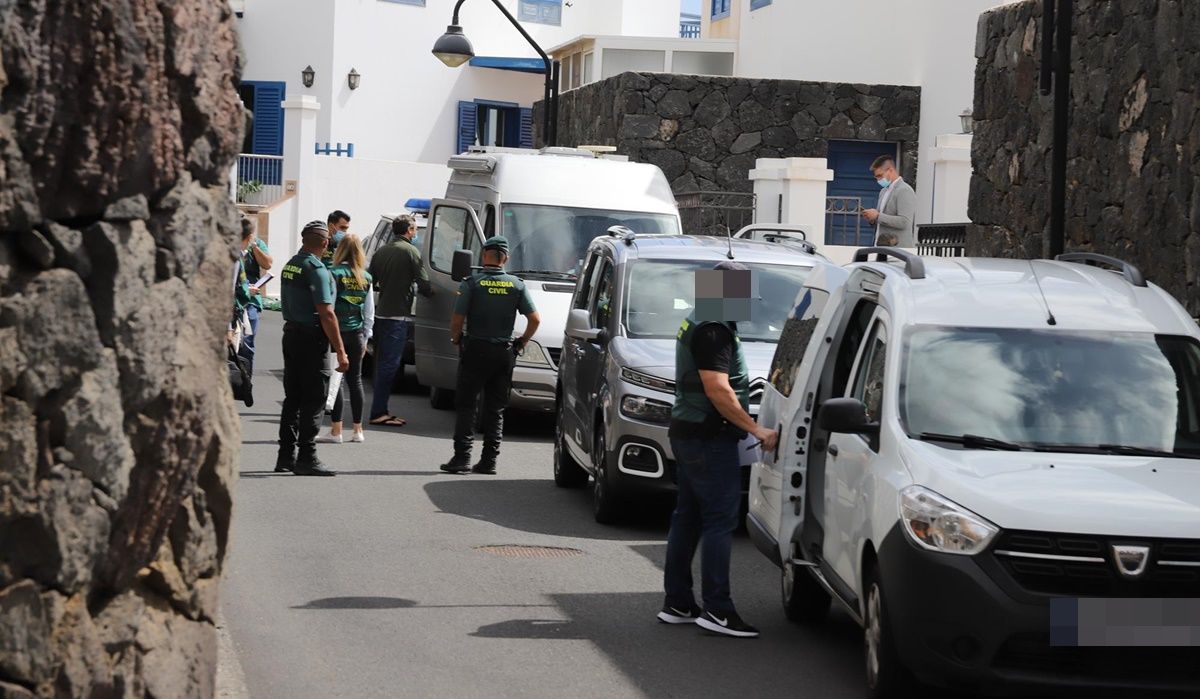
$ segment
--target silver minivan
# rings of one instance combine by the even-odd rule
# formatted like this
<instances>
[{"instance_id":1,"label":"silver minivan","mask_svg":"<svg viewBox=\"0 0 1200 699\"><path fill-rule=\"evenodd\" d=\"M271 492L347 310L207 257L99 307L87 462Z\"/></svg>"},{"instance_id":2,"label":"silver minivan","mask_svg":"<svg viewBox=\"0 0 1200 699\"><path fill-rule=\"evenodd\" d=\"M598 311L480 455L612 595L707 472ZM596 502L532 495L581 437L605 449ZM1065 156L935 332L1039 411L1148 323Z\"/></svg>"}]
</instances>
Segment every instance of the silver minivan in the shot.
<instances>
[{"instance_id":1,"label":"silver minivan","mask_svg":"<svg viewBox=\"0 0 1200 699\"><path fill-rule=\"evenodd\" d=\"M559 374L554 465L554 481L561 487L584 487L593 476L595 519L606 524L620 519L629 496L637 492L675 489L674 461L667 434L675 387L675 336L694 304L694 274L732 256L754 270L759 290L751 321L737 324L752 379L751 413L755 415L777 341L804 282L813 266L830 263L795 246L704 236L639 236L628 230L616 229L592 242L569 310Z\"/></svg>"}]
</instances>

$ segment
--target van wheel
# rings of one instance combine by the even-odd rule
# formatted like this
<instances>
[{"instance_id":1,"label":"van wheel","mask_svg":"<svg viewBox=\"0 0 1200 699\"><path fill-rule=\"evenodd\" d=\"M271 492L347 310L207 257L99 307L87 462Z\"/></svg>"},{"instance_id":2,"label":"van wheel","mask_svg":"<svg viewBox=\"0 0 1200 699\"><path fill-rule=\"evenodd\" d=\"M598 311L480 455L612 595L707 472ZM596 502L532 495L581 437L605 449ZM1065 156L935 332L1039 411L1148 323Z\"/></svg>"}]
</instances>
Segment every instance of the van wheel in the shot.
<instances>
[{"instance_id":1,"label":"van wheel","mask_svg":"<svg viewBox=\"0 0 1200 699\"><path fill-rule=\"evenodd\" d=\"M909 696L914 687L915 682L908 670L903 665L898 655L890 627L888 613L877 563L872 563L865 580L866 593L863 618L864 634L864 652L869 695L874 699Z\"/></svg>"},{"instance_id":2,"label":"van wheel","mask_svg":"<svg viewBox=\"0 0 1200 699\"><path fill-rule=\"evenodd\" d=\"M563 488L578 488L586 486L589 475L570 454L565 443L565 437L563 431L563 409L560 401L556 422L553 464L554 481L557 486Z\"/></svg>"},{"instance_id":3,"label":"van wheel","mask_svg":"<svg viewBox=\"0 0 1200 699\"><path fill-rule=\"evenodd\" d=\"M430 389L430 404L433 409L438 410L450 410L454 409L454 392L446 389L435 388Z\"/></svg>"},{"instance_id":4,"label":"van wheel","mask_svg":"<svg viewBox=\"0 0 1200 699\"><path fill-rule=\"evenodd\" d=\"M831 596L820 585L808 571L789 562L785 562L782 568L781 579L782 602L786 617L791 621L797 623L809 623L820 622L827 616L831 603Z\"/></svg>"},{"instance_id":5,"label":"van wheel","mask_svg":"<svg viewBox=\"0 0 1200 699\"><path fill-rule=\"evenodd\" d=\"M614 524L620 521L621 517L620 511L623 503L617 492L608 465L608 457L606 440L602 426L598 426L592 456L594 468L594 517L596 522L603 524Z\"/></svg>"}]
</instances>

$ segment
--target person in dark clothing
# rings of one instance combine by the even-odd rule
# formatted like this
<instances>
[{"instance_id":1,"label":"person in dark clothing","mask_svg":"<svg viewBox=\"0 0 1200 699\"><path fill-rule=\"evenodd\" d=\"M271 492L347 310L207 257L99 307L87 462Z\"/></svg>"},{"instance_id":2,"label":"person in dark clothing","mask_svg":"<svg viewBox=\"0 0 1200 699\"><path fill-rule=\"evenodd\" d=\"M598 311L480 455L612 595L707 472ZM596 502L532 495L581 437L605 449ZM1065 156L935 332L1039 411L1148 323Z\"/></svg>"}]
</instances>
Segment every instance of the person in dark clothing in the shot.
<instances>
[{"instance_id":1,"label":"person in dark clothing","mask_svg":"<svg viewBox=\"0 0 1200 699\"><path fill-rule=\"evenodd\" d=\"M340 210L336 210L327 215L327 228L331 237L326 250L321 256L321 261L328 268L333 267L333 258L340 243L349 229L351 217L345 212Z\"/></svg>"},{"instance_id":2,"label":"person in dark clothing","mask_svg":"<svg viewBox=\"0 0 1200 699\"><path fill-rule=\"evenodd\" d=\"M370 419L371 425L402 427L405 423L403 419L390 414L388 404L396 374L402 367L406 342L412 328L415 284L417 291L425 296L431 295L433 291L419 251L415 244L416 228L414 219L407 215L400 215L392 223L394 241L376 251L370 262L369 270L379 294L375 325L375 374Z\"/></svg>"},{"instance_id":3,"label":"person in dark clothing","mask_svg":"<svg viewBox=\"0 0 1200 699\"><path fill-rule=\"evenodd\" d=\"M752 283L749 270L737 262L721 262L714 271L697 272L695 310L684 320L676 339L676 395L668 433L676 463L678 494L668 539L664 571L665 603L657 619L670 624L694 623L712 632L738 637L757 637L758 631L740 618L731 600L729 578L732 541L741 501L741 460L738 453L739 442L749 433L759 440L764 451L774 450L778 432L758 426L749 413L749 376L736 325L737 320L748 320ZM693 594L692 562L697 546L702 544L702 609L696 605Z\"/></svg>"},{"instance_id":4,"label":"person in dark clothing","mask_svg":"<svg viewBox=\"0 0 1200 699\"><path fill-rule=\"evenodd\" d=\"M241 221L242 233L242 264L249 284L253 284L262 278L263 274L271 269L273 261L266 243L257 237L253 221L244 217ZM263 307L262 297L265 292L265 287L248 286L250 298L245 310L249 325L249 332L243 336L238 353L244 359L251 375L253 371L258 324Z\"/></svg>"},{"instance_id":5,"label":"person in dark clothing","mask_svg":"<svg viewBox=\"0 0 1200 699\"><path fill-rule=\"evenodd\" d=\"M522 279L504 272L503 266L508 261L508 241L503 237L497 236L484 241L482 253L483 270L462 281L450 328L451 342L460 347L460 354L456 391L456 420L453 458L439 468L450 473L472 472L491 475L495 473L503 431L503 412L507 404L516 356L535 333L540 323L540 316ZM470 466L477 406L481 392L484 396L482 421L484 444L481 460L474 467ZM512 340L517 312L527 317L526 329L520 338Z\"/></svg>"},{"instance_id":6,"label":"person in dark clothing","mask_svg":"<svg viewBox=\"0 0 1200 699\"><path fill-rule=\"evenodd\" d=\"M338 372L345 372L350 364L342 343L334 308L335 289L332 275L319 259L329 243L330 236L324 222L312 221L301 230L302 248L284 267L281 274L281 306L285 322L282 343L284 366L284 398L280 420L279 442L280 447L275 470L279 472L290 471L298 475L331 476L336 474L321 463L316 454L316 439L323 416L325 399L328 389L329 371L326 365L326 355L331 344L336 354Z\"/></svg>"}]
</instances>

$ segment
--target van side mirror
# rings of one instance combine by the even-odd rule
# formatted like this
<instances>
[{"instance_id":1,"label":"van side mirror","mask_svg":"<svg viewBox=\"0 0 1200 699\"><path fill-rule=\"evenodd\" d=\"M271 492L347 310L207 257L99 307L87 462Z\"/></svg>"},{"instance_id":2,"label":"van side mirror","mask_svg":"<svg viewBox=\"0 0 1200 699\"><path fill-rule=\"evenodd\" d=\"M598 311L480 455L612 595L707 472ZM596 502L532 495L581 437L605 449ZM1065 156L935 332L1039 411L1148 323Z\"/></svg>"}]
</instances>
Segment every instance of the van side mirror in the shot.
<instances>
[{"instance_id":1,"label":"van side mirror","mask_svg":"<svg viewBox=\"0 0 1200 699\"><path fill-rule=\"evenodd\" d=\"M869 421L867 409L863 402L855 398L834 398L826 401L821 405L818 417L818 425L823 429L831 433L874 435L878 434L880 429L879 423Z\"/></svg>"},{"instance_id":2,"label":"van side mirror","mask_svg":"<svg viewBox=\"0 0 1200 699\"><path fill-rule=\"evenodd\" d=\"M459 249L454 252L452 260L451 275L453 281L459 282L470 276L473 259L472 251L465 249Z\"/></svg>"},{"instance_id":3,"label":"van side mirror","mask_svg":"<svg viewBox=\"0 0 1200 699\"><path fill-rule=\"evenodd\" d=\"M585 309L572 309L568 316L565 333L568 337L598 344L605 344L608 340L608 334L606 330L592 327L589 312Z\"/></svg>"}]
</instances>

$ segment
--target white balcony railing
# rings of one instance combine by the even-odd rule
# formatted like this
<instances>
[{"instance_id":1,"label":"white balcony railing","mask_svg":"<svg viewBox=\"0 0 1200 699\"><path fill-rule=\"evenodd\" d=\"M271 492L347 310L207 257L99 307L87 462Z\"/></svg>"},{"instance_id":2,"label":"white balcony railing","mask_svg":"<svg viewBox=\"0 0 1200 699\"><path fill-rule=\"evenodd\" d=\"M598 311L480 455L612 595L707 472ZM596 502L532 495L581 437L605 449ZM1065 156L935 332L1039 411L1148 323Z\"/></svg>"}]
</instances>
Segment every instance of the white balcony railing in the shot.
<instances>
[{"instance_id":1,"label":"white balcony railing","mask_svg":"<svg viewBox=\"0 0 1200 699\"><path fill-rule=\"evenodd\" d=\"M283 173L283 156L248 154L242 154L238 157L237 180L237 203L258 206L269 206L284 198Z\"/></svg>"}]
</instances>

